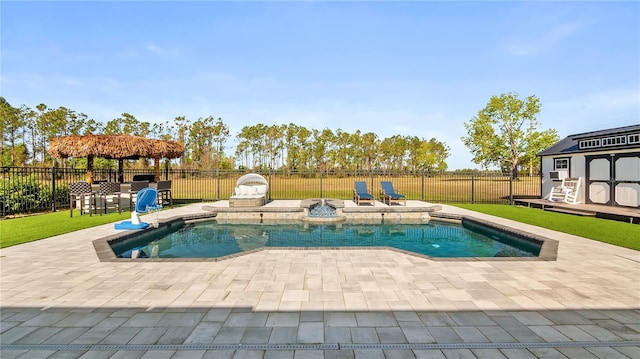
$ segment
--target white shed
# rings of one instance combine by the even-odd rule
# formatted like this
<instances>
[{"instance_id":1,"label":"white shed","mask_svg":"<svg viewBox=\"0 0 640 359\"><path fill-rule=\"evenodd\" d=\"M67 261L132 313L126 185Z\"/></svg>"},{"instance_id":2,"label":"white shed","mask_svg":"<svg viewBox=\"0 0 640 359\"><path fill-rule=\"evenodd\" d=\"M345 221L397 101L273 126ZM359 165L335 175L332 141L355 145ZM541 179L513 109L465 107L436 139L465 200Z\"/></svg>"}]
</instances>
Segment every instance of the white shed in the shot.
<instances>
[{"instance_id":1,"label":"white shed","mask_svg":"<svg viewBox=\"0 0 640 359\"><path fill-rule=\"evenodd\" d=\"M552 188L559 185L564 177L581 178L578 199L581 203L640 208L640 124L623 127L570 135L537 155L541 157L542 181L542 193L545 198L550 192Z\"/></svg>"}]
</instances>

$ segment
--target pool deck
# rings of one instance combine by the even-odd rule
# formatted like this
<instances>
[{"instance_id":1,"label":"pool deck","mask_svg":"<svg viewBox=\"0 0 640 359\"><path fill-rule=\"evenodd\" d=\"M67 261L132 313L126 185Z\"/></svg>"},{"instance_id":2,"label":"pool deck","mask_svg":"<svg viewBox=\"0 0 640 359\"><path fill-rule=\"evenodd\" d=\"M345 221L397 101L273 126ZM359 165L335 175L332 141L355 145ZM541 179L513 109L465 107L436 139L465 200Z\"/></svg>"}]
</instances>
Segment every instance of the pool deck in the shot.
<instances>
[{"instance_id":1,"label":"pool deck","mask_svg":"<svg viewBox=\"0 0 640 359\"><path fill-rule=\"evenodd\" d=\"M118 232L109 224L0 250L1 358L447 358L640 358L640 252L444 205L441 212L485 219L560 241L557 261L437 261L382 249L332 250L266 250L216 262L100 262L91 241ZM160 212L160 219L203 212L203 202ZM299 207L301 201L274 201L266 206ZM425 202L409 201L408 206L431 206ZM347 201L344 208L356 205Z\"/></svg>"}]
</instances>

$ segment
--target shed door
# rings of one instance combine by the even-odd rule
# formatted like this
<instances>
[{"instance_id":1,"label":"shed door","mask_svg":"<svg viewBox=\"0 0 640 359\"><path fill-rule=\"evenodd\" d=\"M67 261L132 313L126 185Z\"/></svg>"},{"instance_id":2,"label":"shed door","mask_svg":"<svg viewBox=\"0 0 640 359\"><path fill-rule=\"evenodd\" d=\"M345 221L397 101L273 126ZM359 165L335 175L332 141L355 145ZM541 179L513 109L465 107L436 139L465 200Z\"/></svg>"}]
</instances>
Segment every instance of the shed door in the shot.
<instances>
[{"instance_id":1,"label":"shed door","mask_svg":"<svg viewBox=\"0 0 640 359\"><path fill-rule=\"evenodd\" d=\"M640 207L640 153L624 153L622 154L615 154L591 156L586 156L586 173L587 177L586 186L586 203L595 204L630 207L635 208Z\"/></svg>"}]
</instances>

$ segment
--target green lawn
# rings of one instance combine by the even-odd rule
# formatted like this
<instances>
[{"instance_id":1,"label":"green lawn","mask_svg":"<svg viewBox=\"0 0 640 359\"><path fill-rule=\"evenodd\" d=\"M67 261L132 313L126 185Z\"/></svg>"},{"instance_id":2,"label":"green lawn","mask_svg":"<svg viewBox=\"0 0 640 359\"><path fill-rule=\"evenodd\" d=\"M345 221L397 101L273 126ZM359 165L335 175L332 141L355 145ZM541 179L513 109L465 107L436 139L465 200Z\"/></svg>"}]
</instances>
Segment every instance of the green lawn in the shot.
<instances>
[{"instance_id":1,"label":"green lawn","mask_svg":"<svg viewBox=\"0 0 640 359\"><path fill-rule=\"evenodd\" d=\"M80 216L78 211L74 211L74 217L69 218L69 210L35 215L16 218L0 220L0 248L33 241L86 228L92 227L107 223L116 222L129 219L130 213L125 211L120 215L116 212L103 215L92 215L94 216L84 215Z\"/></svg>"},{"instance_id":2,"label":"green lawn","mask_svg":"<svg viewBox=\"0 0 640 359\"><path fill-rule=\"evenodd\" d=\"M632 249L640 250L640 225L591 217L584 217L546 211L539 209L515 206L483 204L456 204L455 206L533 225L583 237Z\"/></svg>"},{"instance_id":3,"label":"green lawn","mask_svg":"<svg viewBox=\"0 0 640 359\"><path fill-rule=\"evenodd\" d=\"M583 217L545 211L537 209L504 205L488 205L478 204L468 205L458 204L459 207L542 227L620 246L633 249L640 250L640 225L588 217ZM75 215L70 219L68 210L58 212L8 219L0 220L0 248L37 240L103 224L125 220L129 218L129 213L111 213L101 216Z\"/></svg>"}]
</instances>

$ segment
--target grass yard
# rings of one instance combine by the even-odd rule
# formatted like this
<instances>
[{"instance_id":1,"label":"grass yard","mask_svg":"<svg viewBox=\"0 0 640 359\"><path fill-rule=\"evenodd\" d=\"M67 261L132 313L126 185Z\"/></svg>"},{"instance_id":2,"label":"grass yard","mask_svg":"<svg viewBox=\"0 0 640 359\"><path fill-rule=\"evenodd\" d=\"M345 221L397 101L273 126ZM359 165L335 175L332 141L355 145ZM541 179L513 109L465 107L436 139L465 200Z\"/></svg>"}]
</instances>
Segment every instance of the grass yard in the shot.
<instances>
[{"instance_id":1,"label":"grass yard","mask_svg":"<svg viewBox=\"0 0 640 359\"><path fill-rule=\"evenodd\" d=\"M582 237L591 239L632 249L640 250L640 225L623 222L590 217L584 217L560 213L550 212L539 209L515 206L486 204L456 204L455 206L483 213L513 220Z\"/></svg>"},{"instance_id":2,"label":"grass yard","mask_svg":"<svg viewBox=\"0 0 640 359\"><path fill-rule=\"evenodd\" d=\"M129 219L129 212L125 212L119 215L117 212L109 213L105 215L81 216L76 212L73 218L69 218L69 211L54 212L9 219L0 220L0 248L2 248L33 241L100 225Z\"/></svg>"}]
</instances>

